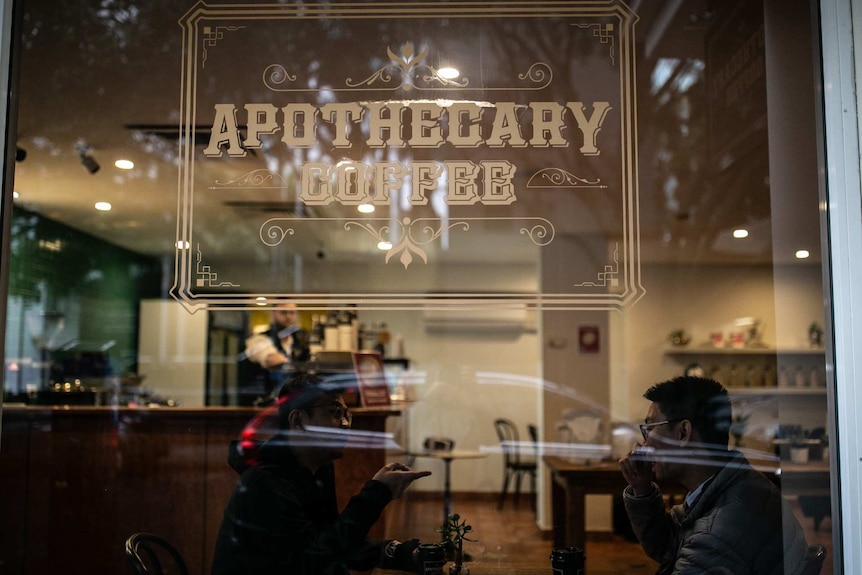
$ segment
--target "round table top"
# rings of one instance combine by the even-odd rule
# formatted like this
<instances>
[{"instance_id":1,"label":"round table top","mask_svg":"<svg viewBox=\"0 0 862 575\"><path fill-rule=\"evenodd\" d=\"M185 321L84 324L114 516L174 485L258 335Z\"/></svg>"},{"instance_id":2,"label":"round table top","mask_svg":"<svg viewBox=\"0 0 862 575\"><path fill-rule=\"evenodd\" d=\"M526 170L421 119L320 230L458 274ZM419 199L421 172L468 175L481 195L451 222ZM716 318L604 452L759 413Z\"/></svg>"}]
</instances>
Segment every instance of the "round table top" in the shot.
<instances>
[{"instance_id":1,"label":"round table top","mask_svg":"<svg viewBox=\"0 0 862 575\"><path fill-rule=\"evenodd\" d=\"M425 457L445 460L466 459L477 459L487 457L488 453L476 450L464 450L455 449L451 450L432 450L410 451L405 454L415 457Z\"/></svg>"}]
</instances>

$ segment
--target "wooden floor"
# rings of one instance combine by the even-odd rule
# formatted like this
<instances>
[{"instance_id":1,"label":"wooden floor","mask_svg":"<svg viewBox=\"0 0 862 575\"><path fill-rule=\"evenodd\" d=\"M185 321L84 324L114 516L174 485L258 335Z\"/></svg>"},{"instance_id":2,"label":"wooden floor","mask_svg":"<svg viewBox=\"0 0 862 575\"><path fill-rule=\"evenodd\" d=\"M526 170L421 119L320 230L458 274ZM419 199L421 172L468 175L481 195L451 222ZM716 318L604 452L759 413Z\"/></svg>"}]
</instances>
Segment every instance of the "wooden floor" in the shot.
<instances>
[{"instance_id":1,"label":"wooden floor","mask_svg":"<svg viewBox=\"0 0 862 575\"><path fill-rule=\"evenodd\" d=\"M468 495L456 494L453 498L453 511L459 513L473 528L475 542L465 544L465 552L471 554L474 561L472 575L487 573L551 573L549 556L552 545L550 533L541 531L536 524L535 515L528 502L522 500L517 509L509 501L503 510L498 510L496 498L492 495ZM653 575L658 565L645 555L638 544L611 533L588 533L586 548L586 572L590 575ZM439 494L407 492L403 499L392 503L387 514L387 536L403 540L417 537L423 542L437 542L439 535L433 531L442 521L442 506ZM812 520L801 515L795 504L794 509L804 526L809 544L820 543L827 547L827 560L820 575L832 575L832 533L830 519L824 520L819 531L814 532ZM509 571L494 568L495 564L526 566Z\"/></svg>"},{"instance_id":2,"label":"wooden floor","mask_svg":"<svg viewBox=\"0 0 862 575\"><path fill-rule=\"evenodd\" d=\"M553 545L550 532L543 532L536 525L535 513L527 501L522 500L516 509L509 501L503 510L498 510L496 497L492 495L457 495L453 496L453 511L460 514L473 528L475 542L465 543L465 552L469 553L477 563L472 570L472 575L478 575L489 570L480 568L484 564L530 565L539 573L551 573L549 555ZM589 534L585 552L587 571L590 575L652 575L658 566L645 555L638 544L627 542L621 537L603 533ZM439 494L407 493L404 500L393 501L387 520L387 536L403 540L415 537L424 542L436 542L440 536L433 531L442 521L442 506ZM521 568L515 572L527 572Z\"/></svg>"}]
</instances>

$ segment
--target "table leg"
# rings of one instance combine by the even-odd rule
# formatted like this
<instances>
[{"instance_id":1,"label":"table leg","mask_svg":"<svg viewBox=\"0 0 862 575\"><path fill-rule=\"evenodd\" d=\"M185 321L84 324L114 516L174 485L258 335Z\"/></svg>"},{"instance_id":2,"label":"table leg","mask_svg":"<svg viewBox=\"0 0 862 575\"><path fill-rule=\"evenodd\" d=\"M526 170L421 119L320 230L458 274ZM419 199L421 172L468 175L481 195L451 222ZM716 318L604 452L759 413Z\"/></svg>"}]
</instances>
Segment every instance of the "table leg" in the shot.
<instances>
[{"instance_id":1,"label":"table leg","mask_svg":"<svg viewBox=\"0 0 862 575\"><path fill-rule=\"evenodd\" d=\"M585 503L586 491L575 483L555 475L552 482L552 511L554 546L560 547L573 546L584 549L585 541Z\"/></svg>"},{"instance_id":2,"label":"table leg","mask_svg":"<svg viewBox=\"0 0 862 575\"><path fill-rule=\"evenodd\" d=\"M444 493L443 522L445 523L451 513L451 494L450 473L451 459L444 459L445 466L444 471Z\"/></svg>"},{"instance_id":3,"label":"table leg","mask_svg":"<svg viewBox=\"0 0 862 575\"><path fill-rule=\"evenodd\" d=\"M584 489L569 483L566 493L566 510L567 514L566 529L566 545L585 549L585 543L586 535L585 531L586 515L586 507L585 503L586 493Z\"/></svg>"}]
</instances>

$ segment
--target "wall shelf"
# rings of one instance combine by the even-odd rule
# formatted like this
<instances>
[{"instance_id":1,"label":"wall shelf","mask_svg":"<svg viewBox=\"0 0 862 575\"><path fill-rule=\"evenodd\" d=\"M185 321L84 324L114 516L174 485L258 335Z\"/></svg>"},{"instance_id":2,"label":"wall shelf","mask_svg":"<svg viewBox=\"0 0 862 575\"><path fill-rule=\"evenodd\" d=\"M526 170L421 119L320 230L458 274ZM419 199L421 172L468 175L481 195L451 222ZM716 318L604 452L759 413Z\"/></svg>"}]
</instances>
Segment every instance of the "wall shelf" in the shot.
<instances>
[{"instance_id":1,"label":"wall shelf","mask_svg":"<svg viewBox=\"0 0 862 575\"><path fill-rule=\"evenodd\" d=\"M765 348L726 348L696 347L692 348L686 347L668 348L663 352L667 355L690 356L718 355L725 356L742 355L765 356L798 355L824 355L825 351L823 348L787 348L783 349Z\"/></svg>"},{"instance_id":2,"label":"wall shelf","mask_svg":"<svg viewBox=\"0 0 862 575\"><path fill-rule=\"evenodd\" d=\"M810 388L786 387L764 387L734 388L727 388L729 396L825 396L826 392L826 388L822 387Z\"/></svg>"}]
</instances>

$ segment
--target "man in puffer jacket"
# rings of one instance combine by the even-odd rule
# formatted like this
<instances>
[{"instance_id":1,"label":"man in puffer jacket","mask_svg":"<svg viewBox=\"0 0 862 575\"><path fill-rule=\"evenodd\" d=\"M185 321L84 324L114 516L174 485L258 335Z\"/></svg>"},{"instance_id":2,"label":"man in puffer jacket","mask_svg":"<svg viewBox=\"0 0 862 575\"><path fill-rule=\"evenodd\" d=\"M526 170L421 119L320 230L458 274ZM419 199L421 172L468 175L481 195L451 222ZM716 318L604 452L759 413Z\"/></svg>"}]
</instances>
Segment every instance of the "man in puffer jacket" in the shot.
<instances>
[{"instance_id":1,"label":"man in puffer jacket","mask_svg":"<svg viewBox=\"0 0 862 575\"><path fill-rule=\"evenodd\" d=\"M680 377L653 386L643 396L651 402L644 424L640 426L644 441L619 463L628 486L624 491L624 503L635 533L647 555L659 563L658 575L682 575L712 573L740 575L796 575L804 569L807 546L801 526L774 484L752 467L741 453L727 448L732 417L730 400L725 389L714 380L692 377ZM658 482L676 482L688 490L685 502L667 511L660 491L653 478Z\"/></svg>"}]
</instances>

